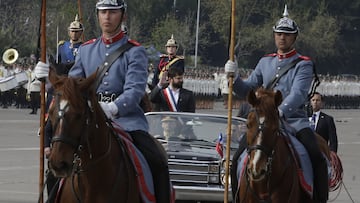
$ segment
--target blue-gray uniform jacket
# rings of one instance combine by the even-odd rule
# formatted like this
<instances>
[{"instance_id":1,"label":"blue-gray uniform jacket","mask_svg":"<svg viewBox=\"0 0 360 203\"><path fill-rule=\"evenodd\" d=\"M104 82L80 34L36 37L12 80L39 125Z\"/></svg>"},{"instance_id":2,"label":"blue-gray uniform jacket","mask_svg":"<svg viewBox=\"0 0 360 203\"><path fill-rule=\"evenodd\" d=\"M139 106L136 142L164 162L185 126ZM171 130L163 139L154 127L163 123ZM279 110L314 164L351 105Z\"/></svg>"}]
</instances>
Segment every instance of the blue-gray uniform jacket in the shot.
<instances>
[{"instance_id":1,"label":"blue-gray uniform jacket","mask_svg":"<svg viewBox=\"0 0 360 203\"><path fill-rule=\"evenodd\" d=\"M240 98L245 98L250 90L251 89L255 89L261 86L265 87L269 84L280 69L299 57L300 57L304 60L298 62L296 66L288 71L285 75L283 75L273 89L281 91L283 97L283 101L279 107L288 122L297 132L304 128L309 127L309 120L303 107L308 98L308 94L313 78L313 64L309 57L302 56L294 50L286 55L270 54L260 59L255 69L246 80L243 80L239 77L236 78L233 86L233 90Z\"/></svg>"},{"instance_id":2,"label":"blue-gray uniform jacket","mask_svg":"<svg viewBox=\"0 0 360 203\"><path fill-rule=\"evenodd\" d=\"M108 72L104 76L102 81L97 90L97 94L101 93L107 95L116 94L114 101L118 108L118 113L114 121L122 127L126 131L132 131L139 130L148 131L148 124L143 111L139 104L145 93L145 88L147 83L148 71L147 73L148 60L146 55L145 48L136 42L128 39L128 37L121 32L110 40L107 40L101 37L87 42L80 46L78 54L76 57L74 66L70 69L69 76L72 77L87 77L94 73L97 69L104 61L106 57L117 49L122 45L129 42L137 45L128 50L112 64Z\"/></svg>"},{"instance_id":3,"label":"blue-gray uniform jacket","mask_svg":"<svg viewBox=\"0 0 360 203\"><path fill-rule=\"evenodd\" d=\"M64 42L59 44L59 63L69 63L74 62L76 56L79 48L82 43L82 42L77 43L73 44L72 45L70 41L66 41Z\"/></svg>"}]
</instances>

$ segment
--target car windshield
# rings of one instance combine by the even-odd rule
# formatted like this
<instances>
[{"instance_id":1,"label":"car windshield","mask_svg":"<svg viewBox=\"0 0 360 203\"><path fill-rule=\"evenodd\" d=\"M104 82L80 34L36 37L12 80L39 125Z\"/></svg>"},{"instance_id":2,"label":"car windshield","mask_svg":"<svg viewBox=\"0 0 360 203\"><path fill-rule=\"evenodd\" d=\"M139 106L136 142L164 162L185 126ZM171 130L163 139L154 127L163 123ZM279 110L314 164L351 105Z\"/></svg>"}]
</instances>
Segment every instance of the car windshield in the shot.
<instances>
[{"instance_id":1,"label":"car windshield","mask_svg":"<svg viewBox=\"0 0 360 203\"><path fill-rule=\"evenodd\" d=\"M219 139L225 146L227 142L227 117L222 117L209 115L187 114L146 114L150 129L149 131L151 135L160 140L167 142L182 142L190 144L196 144L208 146L215 146ZM246 123L242 120L232 119L231 148L237 148L241 136L245 134L246 130Z\"/></svg>"}]
</instances>

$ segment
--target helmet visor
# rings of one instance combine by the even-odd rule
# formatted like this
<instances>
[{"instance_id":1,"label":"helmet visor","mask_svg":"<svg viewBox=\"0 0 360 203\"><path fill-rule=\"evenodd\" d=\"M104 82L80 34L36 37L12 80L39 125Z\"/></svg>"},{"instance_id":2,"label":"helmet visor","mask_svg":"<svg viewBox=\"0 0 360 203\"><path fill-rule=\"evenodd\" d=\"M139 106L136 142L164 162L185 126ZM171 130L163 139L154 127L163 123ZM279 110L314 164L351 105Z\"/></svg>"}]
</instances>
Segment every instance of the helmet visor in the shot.
<instances>
[{"instance_id":1,"label":"helmet visor","mask_svg":"<svg viewBox=\"0 0 360 203\"><path fill-rule=\"evenodd\" d=\"M298 32L298 28L296 24L292 19L285 17L279 20L273 28L274 33L275 32L286 33L296 33Z\"/></svg>"},{"instance_id":2,"label":"helmet visor","mask_svg":"<svg viewBox=\"0 0 360 203\"><path fill-rule=\"evenodd\" d=\"M125 5L124 1L120 0L101 0L97 2L96 7L99 10L118 9L121 9L125 7Z\"/></svg>"}]
</instances>

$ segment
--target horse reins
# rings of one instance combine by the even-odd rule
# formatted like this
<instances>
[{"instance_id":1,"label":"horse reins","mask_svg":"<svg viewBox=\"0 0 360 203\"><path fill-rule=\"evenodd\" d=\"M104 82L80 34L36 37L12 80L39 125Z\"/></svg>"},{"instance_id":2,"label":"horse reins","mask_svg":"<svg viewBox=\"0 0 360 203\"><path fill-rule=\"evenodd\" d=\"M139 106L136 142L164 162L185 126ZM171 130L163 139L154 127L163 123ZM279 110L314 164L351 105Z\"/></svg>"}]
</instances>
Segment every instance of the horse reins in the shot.
<instances>
[{"instance_id":1,"label":"horse reins","mask_svg":"<svg viewBox=\"0 0 360 203\"><path fill-rule=\"evenodd\" d=\"M251 151L255 150L259 150L266 154L268 158L267 160L266 167L266 174L268 175L267 182L267 188L269 192L266 194L268 194L266 199L262 199L250 186L250 178L248 173L247 172L245 173L246 177L247 186L247 190L251 191L251 192L258 202L263 203L271 203L271 197L272 193L270 187L270 179L272 172L271 170L272 166L273 157L275 153L275 146L277 145L278 139L281 135L281 134L280 130L276 130L276 139L272 148L265 148L267 147L260 145L256 144L258 145L249 146L247 150L248 156L248 160L250 160L250 155ZM259 116L257 111L254 108L249 111L255 113L258 128L254 134L252 142L254 142L256 138L262 134L266 126L265 125L265 120L261 121L260 120ZM287 168L290 164L291 162L290 157L286 163L284 168L283 175L285 173ZM294 191L294 185L293 183L291 190L291 195ZM295 175L293 179L297 178ZM248 166L249 165L246 165L246 170Z\"/></svg>"},{"instance_id":2,"label":"horse reins","mask_svg":"<svg viewBox=\"0 0 360 203\"><path fill-rule=\"evenodd\" d=\"M63 131L61 130L60 135L52 137L51 143L57 142L61 142L69 145L76 149L74 155L73 166L73 170L71 178L72 186L72 192L75 197L79 203L83 202L80 197L75 190L75 174L79 175L77 179L79 191L81 195L80 178L80 174L87 171L90 168L106 158L110 154L112 147L111 141L111 137L114 131L110 130L108 134L108 146L106 152L99 157L88 164L84 169L81 159L79 155L82 151L84 147L80 144L86 139L87 146L90 148L89 140L83 136L78 140L72 139L67 137L63 135ZM62 94L57 92L56 96L58 102L56 103L58 111L58 116L54 125L54 129L56 129L60 122L64 122L64 127L66 119L64 118L65 112L69 106L67 103L62 109L60 103L59 98ZM88 130L89 125L90 123L88 119L85 121L83 129ZM90 108L88 104L86 112L87 116L90 112L93 112L92 108ZM109 129L112 129L112 125L109 121L105 121ZM116 183L120 179L119 173L117 173ZM92 159L91 149L89 149L89 158ZM123 150L124 146L120 142L121 147L119 147ZM116 191L113 191L113 195L114 193Z\"/></svg>"},{"instance_id":3,"label":"horse reins","mask_svg":"<svg viewBox=\"0 0 360 203\"><path fill-rule=\"evenodd\" d=\"M274 146L271 148L258 144L249 146L247 148L248 160L250 160L250 155L251 151L258 150L264 153L268 158L267 158L265 174L268 176L267 181L267 188L269 192L267 193L266 194L267 198L265 199L261 198L250 186L250 179L249 175L247 171L248 167L248 163L246 166L246 171L245 171L247 186L247 190L250 190L254 197L261 203L271 203L270 179L272 172L272 165L273 157L275 153L275 147L277 143L280 132L277 130L275 136L276 134L276 139L274 142ZM265 123L265 119L261 120L257 111L254 107L250 111L250 112L254 112L255 115L258 128L257 129L252 137L252 142L250 143L253 143L257 137L262 136L265 128L266 127Z\"/></svg>"}]
</instances>

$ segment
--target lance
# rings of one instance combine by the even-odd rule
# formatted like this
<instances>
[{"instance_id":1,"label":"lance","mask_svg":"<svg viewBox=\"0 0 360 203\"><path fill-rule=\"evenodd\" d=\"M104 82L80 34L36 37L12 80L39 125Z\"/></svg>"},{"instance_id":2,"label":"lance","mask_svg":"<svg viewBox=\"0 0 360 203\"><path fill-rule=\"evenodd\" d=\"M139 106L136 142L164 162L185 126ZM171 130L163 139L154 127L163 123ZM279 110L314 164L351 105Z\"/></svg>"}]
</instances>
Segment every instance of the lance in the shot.
<instances>
[{"instance_id":1,"label":"lance","mask_svg":"<svg viewBox=\"0 0 360 203\"><path fill-rule=\"evenodd\" d=\"M80 23L83 25L82 13L81 6L81 0L79 0L77 1L78 5L78 11ZM85 38L84 33L83 31L81 38L82 36L82 42L84 42Z\"/></svg>"},{"instance_id":2,"label":"lance","mask_svg":"<svg viewBox=\"0 0 360 203\"><path fill-rule=\"evenodd\" d=\"M41 80L41 102L40 107L41 111L40 116L40 160L39 181L39 195L40 193L39 202L43 203L43 198L44 176L44 136L45 114L45 79ZM46 63L46 0L42 0L41 7L41 14L40 25L41 29L40 36L40 40L41 56L40 60L45 63Z\"/></svg>"},{"instance_id":3,"label":"lance","mask_svg":"<svg viewBox=\"0 0 360 203\"><path fill-rule=\"evenodd\" d=\"M230 168L229 170L230 154L231 137L232 111L232 100L233 84L234 74L230 74L229 77L229 86L228 103L228 107L227 134L226 153L225 166L226 164L225 171L225 184L224 199L224 203L228 203L229 182L229 174ZM234 61L234 57L235 37L235 0L232 0L231 5L231 22L230 31L231 29L230 36L229 57L230 60Z\"/></svg>"}]
</instances>

